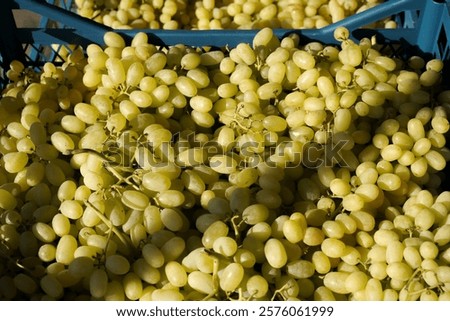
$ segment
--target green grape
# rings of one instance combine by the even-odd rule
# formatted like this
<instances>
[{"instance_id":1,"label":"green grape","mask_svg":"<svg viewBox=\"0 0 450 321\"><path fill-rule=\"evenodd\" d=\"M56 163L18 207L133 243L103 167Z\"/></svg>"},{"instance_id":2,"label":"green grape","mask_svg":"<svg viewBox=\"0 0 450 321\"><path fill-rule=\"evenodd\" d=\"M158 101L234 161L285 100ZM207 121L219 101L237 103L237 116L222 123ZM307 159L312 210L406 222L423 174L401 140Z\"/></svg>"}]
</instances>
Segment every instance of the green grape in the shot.
<instances>
[{"instance_id":1,"label":"green grape","mask_svg":"<svg viewBox=\"0 0 450 321\"><path fill-rule=\"evenodd\" d=\"M180 263L173 261L169 262L165 265L165 272L167 276L170 283L174 286L178 287L182 287L186 285L187 283L187 274L183 267Z\"/></svg>"},{"instance_id":2,"label":"green grape","mask_svg":"<svg viewBox=\"0 0 450 321\"><path fill-rule=\"evenodd\" d=\"M212 249L213 248L214 252L218 253L226 257L231 257L236 253L238 246L235 240L230 237L226 236L221 236L214 240Z\"/></svg>"},{"instance_id":3,"label":"green grape","mask_svg":"<svg viewBox=\"0 0 450 321\"><path fill-rule=\"evenodd\" d=\"M3 155L4 167L7 172L12 173L17 173L24 169L29 160L28 154L24 152L13 152Z\"/></svg>"},{"instance_id":4,"label":"green grape","mask_svg":"<svg viewBox=\"0 0 450 321\"><path fill-rule=\"evenodd\" d=\"M149 205L149 200L147 196L143 192L132 190L128 190L123 192L121 199L122 203L126 206L135 210L142 211Z\"/></svg>"},{"instance_id":5,"label":"green grape","mask_svg":"<svg viewBox=\"0 0 450 321\"><path fill-rule=\"evenodd\" d=\"M219 285L222 290L229 292L235 291L238 287L242 280L244 276L244 268L238 263L231 263L226 266L223 270L219 272Z\"/></svg>"},{"instance_id":6,"label":"green grape","mask_svg":"<svg viewBox=\"0 0 450 321\"><path fill-rule=\"evenodd\" d=\"M313 276L315 272L315 267L313 263L309 261L305 260L297 260L289 262L288 262L286 266L286 271L288 275L297 279L305 279L309 278Z\"/></svg>"},{"instance_id":7,"label":"green grape","mask_svg":"<svg viewBox=\"0 0 450 321\"><path fill-rule=\"evenodd\" d=\"M160 247L161 252L162 252L166 262L175 260L182 254L185 249L186 245L185 240L178 236L175 236L169 240L164 244Z\"/></svg>"},{"instance_id":8,"label":"green grape","mask_svg":"<svg viewBox=\"0 0 450 321\"><path fill-rule=\"evenodd\" d=\"M156 197L156 200L158 204L162 207L167 208L173 208L181 206L184 202L185 201L185 197L183 193L179 191L175 190L168 190L160 192Z\"/></svg>"},{"instance_id":9,"label":"green grape","mask_svg":"<svg viewBox=\"0 0 450 321\"><path fill-rule=\"evenodd\" d=\"M242 215L243 220L248 224L253 225L257 224L257 223L266 221L269 216L269 210L265 205L261 204L252 204L244 209Z\"/></svg>"},{"instance_id":10,"label":"green grape","mask_svg":"<svg viewBox=\"0 0 450 321\"><path fill-rule=\"evenodd\" d=\"M79 201L73 200L66 200L61 203L60 208L60 212L64 215L70 219L75 219L73 220L80 218L83 214L83 208Z\"/></svg>"},{"instance_id":11,"label":"green grape","mask_svg":"<svg viewBox=\"0 0 450 321\"><path fill-rule=\"evenodd\" d=\"M93 258L80 256L81 257L75 257L73 261L69 264L68 269L70 274L77 278L89 277L93 271L94 269L94 262Z\"/></svg>"},{"instance_id":12,"label":"green grape","mask_svg":"<svg viewBox=\"0 0 450 321\"><path fill-rule=\"evenodd\" d=\"M199 271L194 271L188 274L188 283L190 287L199 292L208 295L214 294L214 287L212 275Z\"/></svg>"},{"instance_id":13,"label":"green grape","mask_svg":"<svg viewBox=\"0 0 450 321\"><path fill-rule=\"evenodd\" d=\"M410 246L406 246L403 252L403 256L406 263L412 268L416 269L420 267L421 266L422 258L417 248Z\"/></svg>"},{"instance_id":14,"label":"green grape","mask_svg":"<svg viewBox=\"0 0 450 321\"><path fill-rule=\"evenodd\" d=\"M117 281L118 280L113 280L107 284L106 292L103 297L105 301L123 301L125 298L124 290L121 282Z\"/></svg>"},{"instance_id":15,"label":"green grape","mask_svg":"<svg viewBox=\"0 0 450 321\"><path fill-rule=\"evenodd\" d=\"M37 285L33 278L26 274L22 273L18 273L18 274L14 276L13 281L15 288L16 288L22 292L27 294L31 294L35 293L37 289Z\"/></svg>"},{"instance_id":16,"label":"green grape","mask_svg":"<svg viewBox=\"0 0 450 321\"><path fill-rule=\"evenodd\" d=\"M165 227L171 231L179 231L183 229L185 225L185 222L186 218L185 218L183 213L175 209L171 208L166 208L161 210L160 215L161 220Z\"/></svg>"},{"instance_id":17,"label":"green grape","mask_svg":"<svg viewBox=\"0 0 450 321\"><path fill-rule=\"evenodd\" d=\"M134 90L136 91L131 92L129 96L129 100L135 105L139 108L145 108L150 107L153 101L153 100L152 96L148 93L144 91L138 90Z\"/></svg>"},{"instance_id":18,"label":"green grape","mask_svg":"<svg viewBox=\"0 0 450 321\"><path fill-rule=\"evenodd\" d=\"M449 243L450 242L450 238L448 233L450 232L450 224L446 224L438 228L434 235L434 239L433 241L439 246L443 246Z\"/></svg>"},{"instance_id":19,"label":"green grape","mask_svg":"<svg viewBox=\"0 0 450 321\"><path fill-rule=\"evenodd\" d=\"M33 233L36 238L42 242L49 243L53 242L55 240L56 236L55 232L54 231L51 226L45 223L40 222L36 222L38 223L33 224L32 229Z\"/></svg>"},{"instance_id":20,"label":"green grape","mask_svg":"<svg viewBox=\"0 0 450 321\"><path fill-rule=\"evenodd\" d=\"M44 244L40 246L38 253L38 257L44 262L51 262L55 260L56 254L56 247L52 244Z\"/></svg>"},{"instance_id":21,"label":"green grape","mask_svg":"<svg viewBox=\"0 0 450 321\"><path fill-rule=\"evenodd\" d=\"M143 289L143 285L141 280L135 273L131 272L129 272L124 276L123 283L123 287L126 298L130 300L138 300L142 295Z\"/></svg>"},{"instance_id":22,"label":"green grape","mask_svg":"<svg viewBox=\"0 0 450 321\"><path fill-rule=\"evenodd\" d=\"M155 289L152 293L150 298L154 301L183 301L184 297L182 293L175 289Z\"/></svg>"},{"instance_id":23,"label":"green grape","mask_svg":"<svg viewBox=\"0 0 450 321\"><path fill-rule=\"evenodd\" d=\"M133 62L128 68L126 72L126 82L128 86L138 86L140 81L144 76L145 71L143 66L142 63L138 62Z\"/></svg>"},{"instance_id":24,"label":"green grape","mask_svg":"<svg viewBox=\"0 0 450 321\"><path fill-rule=\"evenodd\" d=\"M299 220L291 218L285 222L284 223L282 227L284 236L286 239L292 243L297 243L303 240L305 233L306 227L306 223L307 222L303 223Z\"/></svg>"},{"instance_id":25,"label":"green grape","mask_svg":"<svg viewBox=\"0 0 450 321\"><path fill-rule=\"evenodd\" d=\"M346 281L350 274L347 272L329 272L324 276L324 280L323 281L325 286L329 289L335 293L343 294L347 294L348 293L348 289L346 287Z\"/></svg>"},{"instance_id":26,"label":"green grape","mask_svg":"<svg viewBox=\"0 0 450 321\"><path fill-rule=\"evenodd\" d=\"M77 247L78 247L78 243L77 240L71 235L67 234L62 236L61 237L58 242L56 249L56 261L67 265L71 263L73 261L74 257L74 253Z\"/></svg>"},{"instance_id":27,"label":"green grape","mask_svg":"<svg viewBox=\"0 0 450 321\"><path fill-rule=\"evenodd\" d=\"M267 240L264 246L264 253L267 260L270 265L275 268L280 268L284 266L287 262L287 255L286 250L282 243L281 243L279 239L273 238L269 238L271 239Z\"/></svg>"},{"instance_id":28,"label":"green grape","mask_svg":"<svg viewBox=\"0 0 450 321\"><path fill-rule=\"evenodd\" d=\"M51 222L53 230L54 230L55 234L61 237L70 233L71 225L68 217L61 213L58 213L52 218L52 222Z\"/></svg>"},{"instance_id":29,"label":"green grape","mask_svg":"<svg viewBox=\"0 0 450 321\"><path fill-rule=\"evenodd\" d=\"M345 243L337 239L331 238L325 238L321 245L321 249L324 254L331 258L338 258L343 256L345 252L346 246L345 248Z\"/></svg>"},{"instance_id":30,"label":"green grape","mask_svg":"<svg viewBox=\"0 0 450 321\"><path fill-rule=\"evenodd\" d=\"M345 287L348 292L353 293L365 289L368 278L367 274L361 271L354 271L356 272L351 272L345 280Z\"/></svg>"},{"instance_id":31,"label":"green grape","mask_svg":"<svg viewBox=\"0 0 450 321\"><path fill-rule=\"evenodd\" d=\"M233 257L233 261L240 264L245 268L252 268L256 262L256 260L255 256L251 251L244 249L237 249L237 250Z\"/></svg>"},{"instance_id":32,"label":"green grape","mask_svg":"<svg viewBox=\"0 0 450 321\"><path fill-rule=\"evenodd\" d=\"M267 281L262 276L258 275L252 275L247 281L246 286L247 290L251 296L258 299L264 297L267 293L269 289L269 285Z\"/></svg>"},{"instance_id":33,"label":"green grape","mask_svg":"<svg viewBox=\"0 0 450 321\"><path fill-rule=\"evenodd\" d=\"M107 270L116 275L123 275L127 273L130 269L130 262L123 256L119 254L115 254L107 257L105 262L105 266Z\"/></svg>"},{"instance_id":34,"label":"green grape","mask_svg":"<svg viewBox=\"0 0 450 321\"><path fill-rule=\"evenodd\" d=\"M353 211L350 213L350 217L354 219L359 230L369 232L367 231L372 231L375 226L375 220L373 216L369 213L365 211L359 210L357 211Z\"/></svg>"},{"instance_id":35,"label":"green grape","mask_svg":"<svg viewBox=\"0 0 450 321\"><path fill-rule=\"evenodd\" d=\"M207 154L206 150L200 147L195 147L193 148L187 149L182 151L177 155L176 160L176 164L182 167L189 167L206 164L207 158Z\"/></svg>"},{"instance_id":36,"label":"green grape","mask_svg":"<svg viewBox=\"0 0 450 321\"><path fill-rule=\"evenodd\" d=\"M37 103L41 99L42 91L42 85L39 83L31 83L26 89L23 95L23 99L25 103L26 104L33 103Z\"/></svg>"},{"instance_id":37,"label":"green grape","mask_svg":"<svg viewBox=\"0 0 450 321\"><path fill-rule=\"evenodd\" d=\"M410 280L408 279L412 276L413 272L412 268L407 264L402 262L393 262L395 263L388 264L386 270L388 276L394 279L405 281Z\"/></svg>"},{"instance_id":38,"label":"green grape","mask_svg":"<svg viewBox=\"0 0 450 321\"><path fill-rule=\"evenodd\" d=\"M314 299L314 301L336 301L336 299L332 291L326 287L324 286L320 286L315 289L313 297Z\"/></svg>"},{"instance_id":39,"label":"green grape","mask_svg":"<svg viewBox=\"0 0 450 321\"><path fill-rule=\"evenodd\" d=\"M134 273L139 276L139 278L149 284L156 284L160 281L161 277L161 273L160 272L157 268L153 267L146 262L143 258L139 258L133 262L132 268Z\"/></svg>"},{"instance_id":40,"label":"green grape","mask_svg":"<svg viewBox=\"0 0 450 321\"><path fill-rule=\"evenodd\" d=\"M436 244L430 241L425 241L420 245L419 250L420 254L423 259L435 259L437 256L439 252L439 250Z\"/></svg>"},{"instance_id":41,"label":"green grape","mask_svg":"<svg viewBox=\"0 0 450 321\"><path fill-rule=\"evenodd\" d=\"M381 301L383 297L383 291L381 283L379 280L372 278L367 281L365 291L365 296L366 300L375 301Z\"/></svg>"},{"instance_id":42,"label":"green grape","mask_svg":"<svg viewBox=\"0 0 450 321\"><path fill-rule=\"evenodd\" d=\"M14 209L17 205L17 200L9 191L4 189L0 189L0 207L5 210L10 210Z\"/></svg>"}]
</instances>

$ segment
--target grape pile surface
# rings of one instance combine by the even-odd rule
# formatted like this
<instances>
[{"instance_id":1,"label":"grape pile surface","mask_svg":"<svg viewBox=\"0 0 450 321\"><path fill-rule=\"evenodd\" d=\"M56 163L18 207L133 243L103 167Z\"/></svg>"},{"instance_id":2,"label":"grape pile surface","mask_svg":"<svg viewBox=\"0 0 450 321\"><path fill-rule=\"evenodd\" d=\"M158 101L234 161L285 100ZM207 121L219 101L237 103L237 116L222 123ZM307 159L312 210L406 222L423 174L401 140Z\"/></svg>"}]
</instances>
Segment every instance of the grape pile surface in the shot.
<instances>
[{"instance_id":1,"label":"grape pile surface","mask_svg":"<svg viewBox=\"0 0 450 321\"><path fill-rule=\"evenodd\" d=\"M180 45L161 48L149 43L146 33L137 33L129 44L114 31L104 34L104 47L94 44L73 50L61 67L47 62L39 73L14 60L7 75L11 82L1 93L0 108L0 298L6 300L362 300L450 300L450 192L442 185L450 151L446 146L449 124L450 91L442 87L442 61L414 56L405 62L382 53L372 38L354 42L344 27L335 31L340 47L311 42L301 45L297 34L279 40L269 27L257 32L252 42L221 50Z\"/></svg>"},{"instance_id":2,"label":"grape pile surface","mask_svg":"<svg viewBox=\"0 0 450 321\"><path fill-rule=\"evenodd\" d=\"M193 1L179 0L75 0L76 12L80 15L116 29L198 29L202 30L215 29L261 29L266 27L304 29L321 28L355 14L371 8L385 1L383 0L247 0L199 0ZM378 27L387 28L396 28L396 23L388 18L373 24Z\"/></svg>"}]
</instances>

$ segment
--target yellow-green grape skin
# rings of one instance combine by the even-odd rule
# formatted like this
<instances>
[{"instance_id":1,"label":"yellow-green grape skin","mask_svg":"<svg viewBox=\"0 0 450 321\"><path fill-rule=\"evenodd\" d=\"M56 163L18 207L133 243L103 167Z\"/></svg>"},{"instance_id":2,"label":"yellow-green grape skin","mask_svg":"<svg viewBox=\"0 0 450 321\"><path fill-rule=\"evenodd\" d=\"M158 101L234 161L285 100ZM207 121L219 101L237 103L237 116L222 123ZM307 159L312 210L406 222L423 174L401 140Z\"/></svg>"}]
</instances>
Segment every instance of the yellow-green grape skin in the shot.
<instances>
[{"instance_id":1,"label":"yellow-green grape skin","mask_svg":"<svg viewBox=\"0 0 450 321\"><path fill-rule=\"evenodd\" d=\"M349 276L349 272L328 272L324 277L324 284L327 288L336 293L344 294L348 293L348 291L346 287L346 281Z\"/></svg>"},{"instance_id":2,"label":"yellow-green grape skin","mask_svg":"<svg viewBox=\"0 0 450 321\"><path fill-rule=\"evenodd\" d=\"M172 208L181 206L184 202L185 201L185 197L183 193L179 191L175 190L167 190L159 193L156 198L157 201L160 206L166 208Z\"/></svg>"},{"instance_id":3,"label":"yellow-green grape skin","mask_svg":"<svg viewBox=\"0 0 450 321\"><path fill-rule=\"evenodd\" d=\"M32 227L33 234L34 234L37 239L43 242L47 243L51 243L56 237L56 235L50 225L40 222L36 222Z\"/></svg>"},{"instance_id":4,"label":"yellow-green grape skin","mask_svg":"<svg viewBox=\"0 0 450 321\"><path fill-rule=\"evenodd\" d=\"M243 219L247 224L254 225L260 222L262 222L266 221L269 216L269 210L265 205L261 204L253 204L244 209L244 210L242 214Z\"/></svg>"},{"instance_id":5,"label":"yellow-green grape skin","mask_svg":"<svg viewBox=\"0 0 450 321\"><path fill-rule=\"evenodd\" d=\"M108 282L108 277L106 271L102 269L95 269L91 274L89 278L89 284L90 294L95 298L101 298L106 294Z\"/></svg>"},{"instance_id":6,"label":"yellow-green grape skin","mask_svg":"<svg viewBox=\"0 0 450 321\"><path fill-rule=\"evenodd\" d=\"M108 283L106 292L104 296L104 300L107 301L124 301L125 299L125 295L122 283L121 282L116 280L112 280L112 281Z\"/></svg>"},{"instance_id":7,"label":"yellow-green grape skin","mask_svg":"<svg viewBox=\"0 0 450 321\"><path fill-rule=\"evenodd\" d=\"M155 268L159 268L163 266L165 260L163 255L159 248L154 245L154 244L149 243L145 245L144 245L142 249L142 255L146 262L151 266Z\"/></svg>"},{"instance_id":8,"label":"yellow-green grape skin","mask_svg":"<svg viewBox=\"0 0 450 321\"><path fill-rule=\"evenodd\" d=\"M324 286L320 286L315 289L313 299L314 297L314 301L336 301L336 299L332 291L326 287Z\"/></svg>"},{"instance_id":9,"label":"yellow-green grape skin","mask_svg":"<svg viewBox=\"0 0 450 321\"><path fill-rule=\"evenodd\" d=\"M149 284L155 284L159 282L161 278L161 274L159 270L158 269L151 266L147 263L146 263L144 259L140 258L135 261L134 261L132 266L133 272L137 274L142 280Z\"/></svg>"},{"instance_id":10,"label":"yellow-green grape skin","mask_svg":"<svg viewBox=\"0 0 450 321\"><path fill-rule=\"evenodd\" d=\"M183 229L185 220L183 215L181 212L171 208L166 208L161 210L160 214L161 220L165 227L170 230L173 231L179 231Z\"/></svg>"},{"instance_id":11,"label":"yellow-green grape skin","mask_svg":"<svg viewBox=\"0 0 450 321\"><path fill-rule=\"evenodd\" d=\"M122 275L126 274L129 270L130 268L130 264L128 260L123 256L119 254L113 254L115 255L108 256L106 259L105 266L107 270L116 275Z\"/></svg>"},{"instance_id":12,"label":"yellow-green grape skin","mask_svg":"<svg viewBox=\"0 0 450 321\"><path fill-rule=\"evenodd\" d=\"M4 167L7 172L12 173L17 173L24 169L29 159L27 153L23 152L13 152L9 153L5 154L7 155L3 155Z\"/></svg>"},{"instance_id":13,"label":"yellow-green grape skin","mask_svg":"<svg viewBox=\"0 0 450 321\"><path fill-rule=\"evenodd\" d=\"M83 214L83 208L79 201L73 200L66 200L61 203L60 208L60 212L64 215L70 219L76 219L80 218Z\"/></svg>"},{"instance_id":14,"label":"yellow-green grape skin","mask_svg":"<svg viewBox=\"0 0 450 321\"><path fill-rule=\"evenodd\" d=\"M337 239L331 238L327 238L322 242L321 247L321 249L324 254L331 258L338 258L344 255L345 251L345 243Z\"/></svg>"},{"instance_id":15,"label":"yellow-green grape skin","mask_svg":"<svg viewBox=\"0 0 450 321\"><path fill-rule=\"evenodd\" d=\"M38 253L38 257L44 262L53 262L56 256L56 248L54 245L50 244L42 244L44 245L40 246Z\"/></svg>"},{"instance_id":16,"label":"yellow-green grape skin","mask_svg":"<svg viewBox=\"0 0 450 321\"><path fill-rule=\"evenodd\" d=\"M226 236L221 236L214 240L213 247L214 252L218 253L226 257L230 257L234 255L236 253L238 246L236 242L233 238Z\"/></svg>"},{"instance_id":17,"label":"yellow-green grape skin","mask_svg":"<svg viewBox=\"0 0 450 321\"><path fill-rule=\"evenodd\" d=\"M163 253L165 261L171 261L175 260L182 254L186 247L186 243L183 238L179 237L180 236L175 236L170 239L160 247L162 253Z\"/></svg>"},{"instance_id":18,"label":"yellow-green grape skin","mask_svg":"<svg viewBox=\"0 0 450 321\"><path fill-rule=\"evenodd\" d=\"M245 268L249 268L253 267L256 262L256 260L255 256L251 251L244 249L238 249L233 257L233 261L240 264Z\"/></svg>"},{"instance_id":19,"label":"yellow-green grape skin","mask_svg":"<svg viewBox=\"0 0 450 321\"><path fill-rule=\"evenodd\" d=\"M345 287L348 292L353 293L364 289L368 280L368 278L367 274L361 271L356 271L350 273L345 280Z\"/></svg>"},{"instance_id":20,"label":"yellow-green grape skin","mask_svg":"<svg viewBox=\"0 0 450 321\"><path fill-rule=\"evenodd\" d=\"M188 276L185 270L181 264L175 261L170 261L172 262L168 262L165 266L165 272L167 276L170 283L174 286L178 287L182 287L186 285Z\"/></svg>"},{"instance_id":21,"label":"yellow-green grape skin","mask_svg":"<svg viewBox=\"0 0 450 321\"><path fill-rule=\"evenodd\" d=\"M149 198L143 192L131 190L128 190L123 192L121 199L123 204L129 207L130 208L137 210L142 211L149 205Z\"/></svg>"},{"instance_id":22,"label":"yellow-green grape skin","mask_svg":"<svg viewBox=\"0 0 450 321\"><path fill-rule=\"evenodd\" d=\"M143 285L141 280L135 273L131 272L124 276L123 283L124 292L126 297L130 300L134 301L139 299L142 295L143 289Z\"/></svg>"},{"instance_id":23,"label":"yellow-green grape skin","mask_svg":"<svg viewBox=\"0 0 450 321\"><path fill-rule=\"evenodd\" d=\"M15 208L17 204L17 200L16 199L9 191L4 189L0 189L0 208L4 209L5 210L11 210Z\"/></svg>"},{"instance_id":24,"label":"yellow-green grape skin","mask_svg":"<svg viewBox=\"0 0 450 321\"><path fill-rule=\"evenodd\" d=\"M228 292L235 291L241 282L244 276L244 268L238 263L231 263L227 266L226 266L219 276L219 284L221 289Z\"/></svg>"},{"instance_id":25,"label":"yellow-green grape skin","mask_svg":"<svg viewBox=\"0 0 450 321\"><path fill-rule=\"evenodd\" d=\"M304 279L309 278L314 275L315 271L315 267L313 263L309 261L305 260L297 260L289 262L286 265L286 271L288 275L297 279Z\"/></svg>"},{"instance_id":26,"label":"yellow-green grape skin","mask_svg":"<svg viewBox=\"0 0 450 321\"><path fill-rule=\"evenodd\" d=\"M188 274L188 282L189 286L203 294L209 295L214 293L214 286L213 282L212 275L202 272L198 271L194 271Z\"/></svg>"},{"instance_id":27,"label":"yellow-green grape skin","mask_svg":"<svg viewBox=\"0 0 450 321\"><path fill-rule=\"evenodd\" d=\"M182 301L184 298L183 294L178 291L179 290L173 289L155 289L151 294L151 300L154 301Z\"/></svg>"},{"instance_id":28,"label":"yellow-green grape skin","mask_svg":"<svg viewBox=\"0 0 450 321\"><path fill-rule=\"evenodd\" d=\"M260 275L253 275L247 280L246 287L250 295L255 298L261 298L265 296L269 289L269 285L266 279L265 279Z\"/></svg>"},{"instance_id":29,"label":"yellow-green grape skin","mask_svg":"<svg viewBox=\"0 0 450 321\"><path fill-rule=\"evenodd\" d=\"M198 91L196 86L193 80L185 76L179 76L176 81L175 84L176 88L184 95L188 97L193 97L198 94L197 93Z\"/></svg>"},{"instance_id":30,"label":"yellow-green grape skin","mask_svg":"<svg viewBox=\"0 0 450 321\"><path fill-rule=\"evenodd\" d=\"M57 213L52 219L52 227L56 235L60 237L69 234L71 226L70 222L68 217L61 213Z\"/></svg>"},{"instance_id":31,"label":"yellow-green grape skin","mask_svg":"<svg viewBox=\"0 0 450 321\"><path fill-rule=\"evenodd\" d=\"M389 277L399 280L406 281L412 276L413 272L412 268L407 264L402 262L393 262L395 263L388 264L386 271Z\"/></svg>"},{"instance_id":32,"label":"yellow-green grape skin","mask_svg":"<svg viewBox=\"0 0 450 321\"><path fill-rule=\"evenodd\" d=\"M439 252L439 250L436 244L430 241L424 241L420 246L419 250L422 257L422 258L427 259L435 259L437 256Z\"/></svg>"},{"instance_id":33,"label":"yellow-green grape skin","mask_svg":"<svg viewBox=\"0 0 450 321\"><path fill-rule=\"evenodd\" d=\"M367 300L374 301L378 301L382 300L383 294L382 286L380 281L376 279L372 278L367 281L365 291L365 296Z\"/></svg>"},{"instance_id":34,"label":"yellow-green grape skin","mask_svg":"<svg viewBox=\"0 0 450 321\"><path fill-rule=\"evenodd\" d=\"M76 249L78 246L77 240L71 235L63 235L59 240L56 249L56 261L67 265L74 259L74 253Z\"/></svg>"},{"instance_id":35,"label":"yellow-green grape skin","mask_svg":"<svg viewBox=\"0 0 450 321\"><path fill-rule=\"evenodd\" d=\"M403 256L405 261L410 267L415 269L420 267L421 266L422 258L420 254L418 249L415 247L410 246L406 246L403 252Z\"/></svg>"},{"instance_id":36,"label":"yellow-green grape skin","mask_svg":"<svg viewBox=\"0 0 450 321\"><path fill-rule=\"evenodd\" d=\"M303 240L305 233L305 226L300 221L292 219L290 219L285 222L284 223L282 229L283 229L283 233L286 239L292 243L297 243Z\"/></svg>"},{"instance_id":37,"label":"yellow-green grape skin","mask_svg":"<svg viewBox=\"0 0 450 321\"><path fill-rule=\"evenodd\" d=\"M40 280L40 285L43 291L51 297L51 298L58 299L62 297L64 293L64 289L63 287L56 277L52 275L44 275Z\"/></svg>"},{"instance_id":38,"label":"yellow-green grape skin","mask_svg":"<svg viewBox=\"0 0 450 321\"><path fill-rule=\"evenodd\" d=\"M267 260L270 265L275 268L280 268L284 266L287 262L287 255L286 250L282 243L278 239L274 238L270 238L272 239L267 240L264 246L264 253Z\"/></svg>"}]
</instances>

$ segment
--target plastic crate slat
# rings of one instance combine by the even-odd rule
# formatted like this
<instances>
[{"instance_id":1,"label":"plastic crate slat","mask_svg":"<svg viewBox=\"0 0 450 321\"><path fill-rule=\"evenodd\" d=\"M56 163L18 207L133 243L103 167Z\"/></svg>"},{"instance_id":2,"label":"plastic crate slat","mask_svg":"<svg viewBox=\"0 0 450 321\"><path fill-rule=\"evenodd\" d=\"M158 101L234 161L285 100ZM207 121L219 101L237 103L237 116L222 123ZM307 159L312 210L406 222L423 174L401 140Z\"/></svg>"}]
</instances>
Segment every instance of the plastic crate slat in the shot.
<instances>
[{"instance_id":1,"label":"plastic crate slat","mask_svg":"<svg viewBox=\"0 0 450 321\"><path fill-rule=\"evenodd\" d=\"M113 29L89 19L82 17L77 14L56 6L50 4L42 0L15 0L20 7L24 9L27 9L46 17L52 20L60 22L67 26L77 29L79 34L91 39L91 42L101 42L104 33Z\"/></svg>"},{"instance_id":2,"label":"plastic crate slat","mask_svg":"<svg viewBox=\"0 0 450 321\"><path fill-rule=\"evenodd\" d=\"M337 26L345 26L351 30L370 24L403 11L416 10L423 10L426 2L422 0L389 0L372 8L320 29L319 35L326 37L327 39L332 39L332 33ZM99 38L96 33L103 33L107 30L112 30L112 29L68 11L48 3L43 0L14 0L23 8L30 9L37 13L44 15L56 21L60 21L66 25L80 30L80 34L85 30L91 36L95 37L94 42L98 42ZM164 33L165 30L150 30L146 29L146 32L154 34L158 38L167 35L171 40L173 33ZM252 35L255 33L245 33L244 30L227 30L238 32L232 36L239 36L242 42L248 35ZM204 30L209 35L203 41L211 41L212 38L216 38L217 30ZM216 40L212 43L203 43L203 45L226 45L223 38L221 44ZM183 33L176 43L184 42L186 37L191 35ZM120 29L120 32L130 35L136 34L136 30L126 31ZM192 37L197 37L196 31L184 30L185 32L194 33ZM244 41L249 42L252 38L248 38ZM312 35L316 35L314 29Z\"/></svg>"},{"instance_id":3,"label":"plastic crate slat","mask_svg":"<svg viewBox=\"0 0 450 321\"><path fill-rule=\"evenodd\" d=\"M83 37L76 33L76 29L58 29L36 28L24 28L21 30L19 30L17 34L19 39L22 43L34 43L47 46L55 44L75 44L83 46L86 46L93 42L90 40L92 39Z\"/></svg>"}]
</instances>

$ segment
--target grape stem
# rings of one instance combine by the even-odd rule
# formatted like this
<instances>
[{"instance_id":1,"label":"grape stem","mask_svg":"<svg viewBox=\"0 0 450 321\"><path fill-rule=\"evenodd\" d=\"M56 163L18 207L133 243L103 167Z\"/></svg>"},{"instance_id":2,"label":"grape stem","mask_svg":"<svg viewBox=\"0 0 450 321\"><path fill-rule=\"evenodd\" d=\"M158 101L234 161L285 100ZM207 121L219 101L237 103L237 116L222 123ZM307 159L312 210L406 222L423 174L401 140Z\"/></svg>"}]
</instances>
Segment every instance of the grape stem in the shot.
<instances>
[{"instance_id":1,"label":"grape stem","mask_svg":"<svg viewBox=\"0 0 450 321\"><path fill-rule=\"evenodd\" d=\"M3 247L0 247L0 256L3 257L10 262L19 268L27 272L31 275L33 275L33 271L19 263L17 260L15 260L9 255L4 251ZM2 241L1 244L8 248L8 245L6 244Z\"/></svg>"},{"instance_id":2,"label":"grape stem","mask_svg":"<svg viewBox=\"0 0 450 321\"><path fill-rule=\"evenodd\" d=\"M235 235L235 239L238 243L240 239L240 235L239 228L243 222L242 219L237 225L235 221L235 220L240 218L240 215L234 215L230 220L232 224Z\"/></svg>"},{"instance_id":3,"label":"grape stem","mask_svg":"<svg viewBox=\"0 0 450 321\"><path fill-rule=\"evenodd\" d=\"M133 249L133 247L129 240L114 226L113 225L103 214L100 210L93 205L88 199L84 203L93 210L97 215L108 227L112 232L114 232L120 240L127 248L132 249Z\"/></svg>"},{"instance_id":4,"label":"grape stem","mask_svg":"<svg viewBox=\"0 0 450 321\"><path fill-rule=\"evenodd\" d=\"M280 289L276 289L274 292L273 296L271 297L271 301L275 301L277 295L280 295L285 301L287 300L285 296L282 292L282 291L287 290L290 288L290 285L286 283Z\"/></svg>"}]
</instances>

